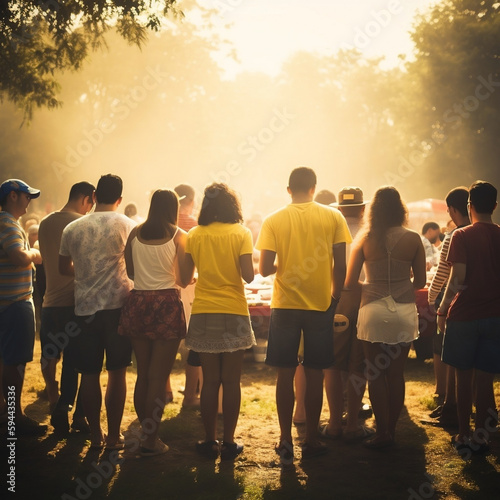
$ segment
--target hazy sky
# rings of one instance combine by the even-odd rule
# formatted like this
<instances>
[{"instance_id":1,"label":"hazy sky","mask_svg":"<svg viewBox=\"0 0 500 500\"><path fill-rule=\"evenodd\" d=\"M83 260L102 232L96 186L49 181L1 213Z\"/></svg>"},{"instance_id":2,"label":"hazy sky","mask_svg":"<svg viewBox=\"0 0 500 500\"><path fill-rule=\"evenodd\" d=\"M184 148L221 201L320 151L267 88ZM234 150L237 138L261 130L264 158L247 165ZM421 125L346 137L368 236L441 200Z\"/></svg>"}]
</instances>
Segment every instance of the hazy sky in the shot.
<instances>
[{"instance_id":1,"label":"hazy sky","mask_svg":"<svg viewBox=\"0 0 500 500\"><path fill-rule=\"evenodd\" d=\"M239 70L263 71L273 75L278 73L281 63L296 50L318 51L324 53L335 53L341 48L355 47L368 57L385 56L387 66L398 65L398 54L411 52L412 44L408 32L411 28L413 19L418 10L425 10L429 5L437 3L437 0L271 0L199 0L202 4L219 10L220 27L232 23L226 32L226 37L232 41L236 47L241 65L229 65L224 63L229 73L233 74Z\"/></svg>"}]
</instances>

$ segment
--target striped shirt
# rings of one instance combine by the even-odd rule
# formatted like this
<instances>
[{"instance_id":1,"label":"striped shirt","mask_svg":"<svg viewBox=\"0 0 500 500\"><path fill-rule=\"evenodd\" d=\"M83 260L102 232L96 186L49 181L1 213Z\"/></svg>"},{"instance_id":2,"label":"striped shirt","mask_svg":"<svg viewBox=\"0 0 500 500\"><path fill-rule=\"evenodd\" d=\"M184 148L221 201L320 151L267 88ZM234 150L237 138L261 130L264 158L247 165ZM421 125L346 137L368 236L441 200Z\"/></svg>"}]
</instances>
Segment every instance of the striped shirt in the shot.
<instances>
[{"instance_id":1,"label":"striped shirt","mask_svg":"<svg viewBox=\"0 0 500 500\"><path fill-rule=\"evenodd\" d=\"M447 285L451 270L451 267L447 260L448 253L451 239L453 232L458 228L455 228L446 234L442 244L437 269L428 290L428 299L429 305L434 305L439 294Z\"/></svg>"},{"instance_id":2,"label":"striped shirt","mask_svg":"<svg viewBox=\"0 0 500 500\"><path fill-rule=\"evenodd\" d=\"M27 235L15 218L9 212L1 211L0 214L0 309L3 309L12 303L18 301L31 299L32 293L32 272L33 268L32 264L23 267L12 264L7 252L10 250L17 248L29 249L29 245Z\"/></svg>"}]
</instances>

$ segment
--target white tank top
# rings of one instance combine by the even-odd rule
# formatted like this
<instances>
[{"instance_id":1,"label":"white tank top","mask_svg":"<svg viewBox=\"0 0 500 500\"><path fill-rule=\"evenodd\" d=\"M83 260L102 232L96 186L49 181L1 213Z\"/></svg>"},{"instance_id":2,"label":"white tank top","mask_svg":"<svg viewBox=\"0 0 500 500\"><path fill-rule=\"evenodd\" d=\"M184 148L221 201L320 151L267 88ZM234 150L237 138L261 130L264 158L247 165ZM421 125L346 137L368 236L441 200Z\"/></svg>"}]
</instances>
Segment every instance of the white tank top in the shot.
<instances>
[{"instance_id":1,"label":"white tank top","mask_svg":"<svg viewBox=\"0 0 500 500\"><path fill-rule=\"evenodd\" d=\"M176 255L176 247L174 241L175 236L179 228L177 228L172 239L163 244L157 245L153 245L145 244L138 240L136 235L133 239L131 243L134 271L134 289L139 290L159 290L173 288L179 288L175 282L174 262Z\"/></svg>"}]
</instances>

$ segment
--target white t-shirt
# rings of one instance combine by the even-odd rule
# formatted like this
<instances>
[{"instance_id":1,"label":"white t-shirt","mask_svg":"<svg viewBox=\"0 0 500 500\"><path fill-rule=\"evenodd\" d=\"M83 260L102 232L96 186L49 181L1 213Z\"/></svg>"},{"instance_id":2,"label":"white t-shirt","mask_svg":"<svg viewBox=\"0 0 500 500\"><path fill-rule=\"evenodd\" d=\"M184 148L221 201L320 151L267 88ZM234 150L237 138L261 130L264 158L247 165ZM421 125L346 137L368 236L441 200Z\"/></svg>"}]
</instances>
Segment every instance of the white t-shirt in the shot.
<instances>
[{"instance_id":1,"label":"white t-shirt","mask_svg":"<svg viewBox=\"0 0 500 500\"><path fill-rule=\"evenodd\" d=\"M129 234L136 223L124 215L109 211L89 214L71 223L64 229L61 240L60 255L72 258L75 271L75 314L79 316L91 315L100 310L118 309L122 306L128 293L133 287L133 282L127 277L124 256L124 249Z\"/></svg>"}]
</instances>

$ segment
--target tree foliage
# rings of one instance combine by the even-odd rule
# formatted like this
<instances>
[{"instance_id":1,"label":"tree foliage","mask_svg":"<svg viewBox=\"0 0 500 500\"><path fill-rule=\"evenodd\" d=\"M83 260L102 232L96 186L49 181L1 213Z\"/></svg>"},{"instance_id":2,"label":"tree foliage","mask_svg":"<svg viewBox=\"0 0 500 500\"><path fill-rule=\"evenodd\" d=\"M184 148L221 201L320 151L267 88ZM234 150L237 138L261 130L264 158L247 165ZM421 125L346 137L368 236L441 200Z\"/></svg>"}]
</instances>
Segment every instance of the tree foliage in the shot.
<instances>
[{"instance_id":1,"label":"tree foliage","mask_svg":"<svg viewBox=\"0 0 500 500\"><path fill-rule=\"evenodd\" d=\"M176 0L139 1L123 0L100 0L96 1L84 0L31 0L15 1L9 0L0 4L0 101L4 96L23 110L26 118L31 119L34 109L42 107L53 108L60 106L58 76L65 71L72 71L80 69L89 52L105 45L105 35L113 26L119 34L130 43L141 46L146 39L148 30L160 30L164 16L168 13L180 14L175 5Z\"/></svg>"},{"instance_id":2,"label":"tree foliage","mask_svg":"<svg viewBox=\"0 0 500 500\"><path fill-rule=\"evenodd\" d=\"M449 184L449 176L469 172L469 180L474 180L479 175L498 182L498 159L500 152L498 133L500 126L500 3L496 0L444 0L419 17L412 35L416 49L416 59L408 67L408 88L413 90L409 95L411 119L406 120L410 149L422 152L426 163L421 165L422 179L432 178L432 172L440 171L448 173L437 182Z\"/></svg>"}]
</instances>

